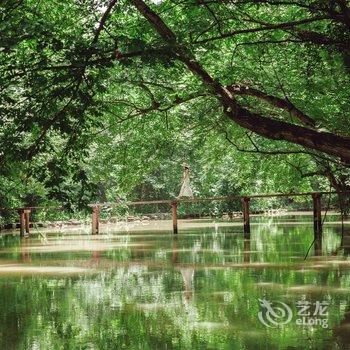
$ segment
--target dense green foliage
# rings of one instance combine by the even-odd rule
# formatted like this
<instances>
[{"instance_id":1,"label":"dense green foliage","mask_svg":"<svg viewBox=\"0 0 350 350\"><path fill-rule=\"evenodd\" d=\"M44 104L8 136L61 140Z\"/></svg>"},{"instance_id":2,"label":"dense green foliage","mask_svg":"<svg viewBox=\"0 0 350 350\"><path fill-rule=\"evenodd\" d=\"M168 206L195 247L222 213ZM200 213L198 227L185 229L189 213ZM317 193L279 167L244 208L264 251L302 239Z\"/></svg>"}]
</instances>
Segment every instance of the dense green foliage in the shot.
<instances>
[{"instance_id":1,"label":"dense green foliage","mask_svg":"<svg viewBox=\"0 0 350 350\"><path fill-rule=\"evenodd\" d=\"M348 161L342 152L337 156L323 147L325 129L333 136L348 138L350 46L350 11L346 1L168 1L146 3L173 32L177 40L167 40L136 6L140 1L67 0L57 1L8 0L0 4L0 206L11 206L47 204L53 202L63 203L69 208L83 207L87 202L113 200L118 197L137 198L168 198L178 195L183 161L191 165L195 193L199 196L262 192L295 191L329 189L329 182L337 189L347 189ZM259 123L254 130L241 124L239 112L230 119L230 113L212 83L205 82L201 75L189 69L190 62L196 62L222 87L227 87L233 94L232 103L274 121L288 122L292 126L311 130L320 140L308 148L302 143L281 138L273 140L280 130L273 130L273 137L266 134Z\"/></svg>"}]
</instances>

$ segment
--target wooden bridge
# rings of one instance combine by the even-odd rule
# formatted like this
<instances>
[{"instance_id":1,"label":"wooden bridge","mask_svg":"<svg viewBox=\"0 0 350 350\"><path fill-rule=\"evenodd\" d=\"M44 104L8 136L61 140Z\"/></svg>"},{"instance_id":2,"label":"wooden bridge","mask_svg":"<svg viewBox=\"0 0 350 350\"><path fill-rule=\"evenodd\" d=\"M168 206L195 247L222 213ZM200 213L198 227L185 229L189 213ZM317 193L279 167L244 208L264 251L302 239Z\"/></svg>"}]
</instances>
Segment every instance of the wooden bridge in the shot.
<instances>
[{"instance_id":1,"label":"wooden bridge","mask_svg":"<svg viewBox=\"0 0 350 350\"><path fill-rule=\"evenodd\" d=\"M257 200L261 198L288 197L309 196L313 204L313 220L315 241L319 241L322 240L322 232L321 201L322 195L341 194L347 194L348 192L327 191L322 192L282 193L264 194L257 194L246 196L228 196L197 198L182 198L163 200L145 200L125 202L113 202L88 204L92 211L92 234L99 234L100 212L102 207L134 206L141 205L165 204L171 206L172 212L172 227L174 235L178 233L178 229L177 208L180 203L193 203L219 201L241 201L242 205L243 221L243 227L244 237L248 239L250 238L250 207L249 205L251 200ZM17 211L19 215L20 227L20 236L23 237L30 234L30 214L32 210L47 209L50 207L24 207L26 208L0 208L0 212L5 211ZM52 208L59 209L59 207L51 207Z\"/></svg>"},{"instance_id":2,"label":"wooden bridge","mask_svg":"<svg viewBox=\"0 0 350 350\"><path fill-rule=\"evenodd\" d=\"M172 227L174 235L178 233L178 229L177 208L180 203L193 203L219 201L241 201L242 205L243 221L243 227L244 237L248 239L250 238L250 208L249 204L252 199L256 200L260 198L287 197L307 196L311 197L313 205L313 219L315 240L322 240L322 224L321 209L322 211L321 201L322 195L340 194L344 194L347 192L326 191L322 192L285 193L263 194L256 194L248 196L226 196L197 198L181 198L165 200L144 200L127 202L111 203L97 203L88 205L92 208L92 234L99 234L99 219L101 207L114 207L122 205L132 206L143 205L166 204L172 207Z\"/></svg>"}]
</instances>

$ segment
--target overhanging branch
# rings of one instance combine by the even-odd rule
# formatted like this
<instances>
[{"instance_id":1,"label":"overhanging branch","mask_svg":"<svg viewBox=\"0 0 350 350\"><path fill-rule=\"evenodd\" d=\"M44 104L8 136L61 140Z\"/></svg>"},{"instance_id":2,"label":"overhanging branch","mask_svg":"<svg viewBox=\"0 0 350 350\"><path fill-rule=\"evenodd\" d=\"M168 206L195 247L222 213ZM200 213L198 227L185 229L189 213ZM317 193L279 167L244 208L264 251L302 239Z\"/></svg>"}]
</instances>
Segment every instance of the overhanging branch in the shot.
<instances>
[{"instance_id":1,"label":"overhanging branch","mask_svg":"<svg viewBox=\"0 0 350 350\"><path fill-rule=\"evenodd\" d=\"M229 91L236 95L247 95L251 96L256 97L269 103L274 106L285 110L295 117L301 122L305 125L310 127L315 128L316 124L315 121L304 113L292 103L288 100L283 99L272 95L267 94L257 89L250 87L246 85L234 84L227 87Z\"/></svg>"}]
</instances>

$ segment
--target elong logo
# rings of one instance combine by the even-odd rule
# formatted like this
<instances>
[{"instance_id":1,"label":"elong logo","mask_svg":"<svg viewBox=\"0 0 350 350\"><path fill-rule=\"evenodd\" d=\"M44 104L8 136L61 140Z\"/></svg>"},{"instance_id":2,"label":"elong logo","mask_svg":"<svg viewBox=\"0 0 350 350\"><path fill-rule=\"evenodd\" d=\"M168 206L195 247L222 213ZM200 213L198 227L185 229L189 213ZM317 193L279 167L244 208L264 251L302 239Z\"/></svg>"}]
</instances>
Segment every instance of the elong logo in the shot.
<instances>
[{"instance_id":1,"label":"elong logo","mask_svg":"<svg viewBox=\"0 0 350 350\"><path fill-rule=\"evenodd\" d=\"M280 301L269 301L265 299L259 299L260 305L263 309L258 313L258 317L261 323L268 327L276 327L280 325L284 325L289 323L292 319L293 314L291 308L286 304Z\"/></svg>"},{"instance_id":2,"label":"elong logo","mask_svg":"<svg viewBox=\"0 0 350 350\"><path fill-rule=\"evenodd\" d=\"M307 300L304 295L303 298L296 302L295 306L298 310L297 314L299 317L295 320L295 324L299 326L307 326L311 327L316 326L320 326L323 328L328 328L328 311L329 301L320 301L312 302ZM276 327L285 325L291 322L293 317L293 313L291 307L285 303L280 301L271 301L264 299L258 299L260 304L261 309L258 315L259 321L267 327Z\"/></svg>"}]
</instances>

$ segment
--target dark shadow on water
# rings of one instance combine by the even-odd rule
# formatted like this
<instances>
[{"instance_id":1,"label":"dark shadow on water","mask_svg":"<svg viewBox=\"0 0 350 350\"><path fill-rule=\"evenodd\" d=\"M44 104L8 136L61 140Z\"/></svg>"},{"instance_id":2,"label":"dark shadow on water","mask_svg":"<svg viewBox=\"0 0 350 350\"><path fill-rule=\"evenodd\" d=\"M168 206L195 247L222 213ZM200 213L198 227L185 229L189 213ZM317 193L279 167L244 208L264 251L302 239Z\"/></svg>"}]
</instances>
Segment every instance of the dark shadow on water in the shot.
<instances>
[{"instance_id":1,"label":"dark shadow on water","mask_svg":"<svg viewBox=\"0 0 350 350\"><path fill-rule=\"evenodd\" d=\"M348 308L344 315L344 317L340 323L340 324L334 327L333 330L333 334L336 338L337 336L337 341L341 349L350 349L350 308Z\"/></svg>"},{"instance_id":2,"label":"dark shadow on water","mask_svg":"<svg viewBox=\"0 0 350 350\"><path fill-rule=\"evenodd\" d=\"M342 248L345 256L349 256L350 254L350 231L345 231L343 237L342 236L341 246Z\"/></svg>"},{"instance_id":3,"label":"dark shadow on water","mask_svg":"<svg viewBox=\"0 0 350 350\"><path fill-rule=\"evenodd\" d=\"M250 255L251 243L250 239L244 239L244 243L243 256L243 260L245 263L249 263L250 261Z\"/></svg>"},{"instance_id":4,"label":"dark shadow on water","mask_svg":"<svg viewBox=\"0 0 350 350\"><path fill-rule=\"evenodd\" d=\"M341 238L340 244L336 249L332 251L332 255L338 255L340 252L346 257L350 256L350 230L348 229L347 228L344 232L344 233ZM338 232L336 233L341 234L341 230L337 229Z\"/></svg>"},{"instance_id":5,"label":"dark shadow on water","mask_svg":"<svg viewBox=\"0 0 350 350\"><path fill-rule=\"evenodd\" d=\"M314 243L314 255L317 256L322 256L322 237L316 237Z\"/></svg>"}]
</instances>

